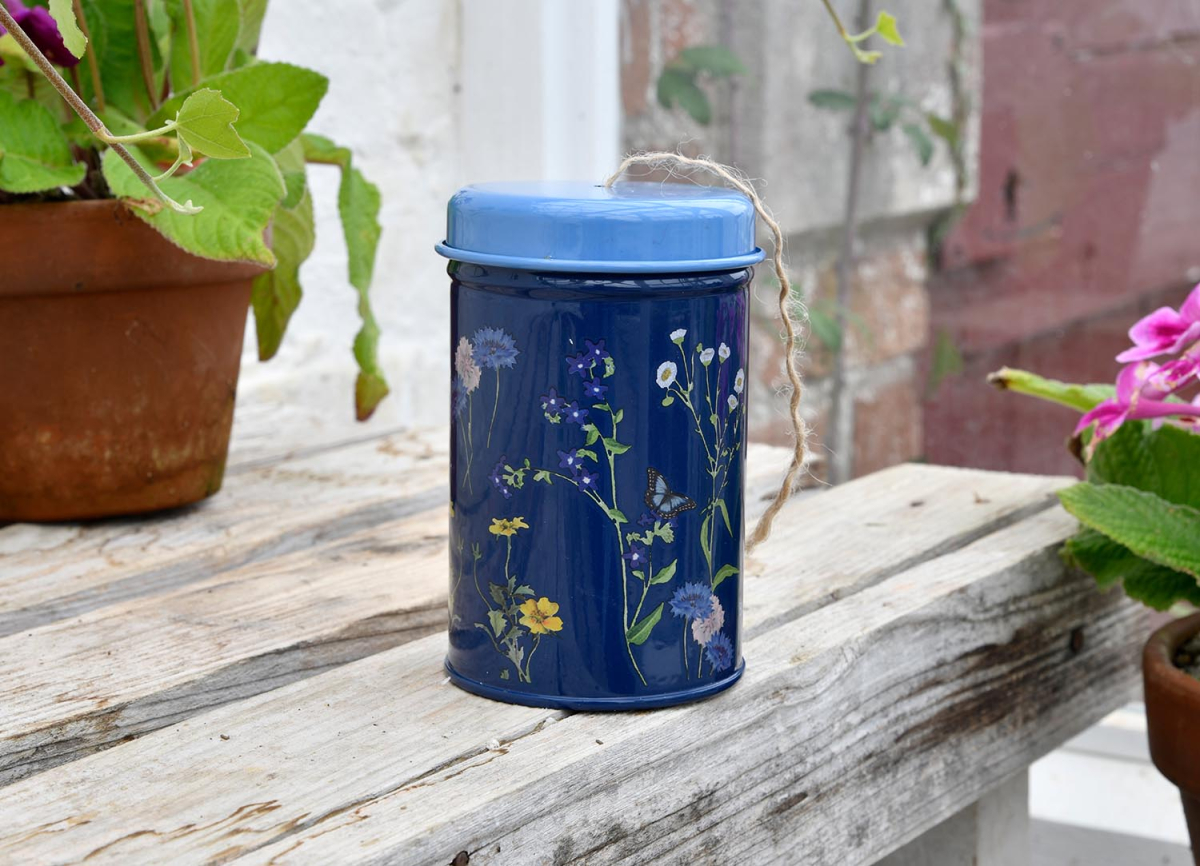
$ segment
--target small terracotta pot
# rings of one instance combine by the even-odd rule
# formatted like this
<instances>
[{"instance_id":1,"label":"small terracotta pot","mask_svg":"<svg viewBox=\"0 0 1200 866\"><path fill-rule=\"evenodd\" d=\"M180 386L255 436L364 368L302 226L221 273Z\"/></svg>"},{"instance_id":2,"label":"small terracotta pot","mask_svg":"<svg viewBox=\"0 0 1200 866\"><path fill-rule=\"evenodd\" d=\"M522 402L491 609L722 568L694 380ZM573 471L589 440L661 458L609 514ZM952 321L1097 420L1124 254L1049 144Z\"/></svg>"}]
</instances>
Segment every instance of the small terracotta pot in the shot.
<instances>
[{"instance_id":1,"label":"small terracotta pot","mask_svg":"<svg viewBox=\"0 0 1200 866\"><path fill-rule=\"evenodd\" d=\"M197 501L217 491L221 485L232 419L243 336L253 277L262 270L258 265L220 263L198 258L173 245L115 201L0 205L0 521L78 519L158 510Z\"/></svg>"},{"instance_id":2,"label":"small terracotta pot","mask_svg":"<svg viewBox=\"0 0 1200 866\"><path fill-rule=\"evenodd\" d=\"M1200 632L1200 613L1168 624L1154 633L1144 649L1143 658L1144 683L1150 752L1157 769L1180 789L1192 844L1194 861L1200 866L1200 682L1177 668L1173 662L1177 649L1190 638Z\"/></svg>"}]
</instances>

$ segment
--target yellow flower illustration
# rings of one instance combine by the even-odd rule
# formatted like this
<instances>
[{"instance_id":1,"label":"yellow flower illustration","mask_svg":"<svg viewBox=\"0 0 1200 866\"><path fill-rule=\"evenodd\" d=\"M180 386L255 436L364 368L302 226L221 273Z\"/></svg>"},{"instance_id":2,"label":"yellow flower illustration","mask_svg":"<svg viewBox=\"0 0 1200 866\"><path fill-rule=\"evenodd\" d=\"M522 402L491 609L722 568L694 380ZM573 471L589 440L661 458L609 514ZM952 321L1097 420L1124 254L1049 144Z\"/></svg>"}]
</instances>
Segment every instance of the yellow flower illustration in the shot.
<instances>
[{"instance_id":1,"label":"yellow flower illustration","mask_svg":"<svg viewBox=\"0 0 1200 866\"><path fill-rule=\"evenodd\" d=\"M520 619L520 623L528 628L532 634L542 634L561 631L563 624L561 618L555 615L559 609L559 604L550 601L547 597L543 597L535 602L532 598L521 605L519 609L524 616Z\"/></svg>"},{"instance_id":2,"label":"yellow flower illustration","mask_svg":"<svg viewBox=\"0 0 1200 866\"><path fill-rule=\"evenodd\" d=\"M516 517L512 519L500 518L493 518L489 531L495 535L509 537L514 535L518 529L530 529L523 517Z\"/></svg>"}]
</instances>

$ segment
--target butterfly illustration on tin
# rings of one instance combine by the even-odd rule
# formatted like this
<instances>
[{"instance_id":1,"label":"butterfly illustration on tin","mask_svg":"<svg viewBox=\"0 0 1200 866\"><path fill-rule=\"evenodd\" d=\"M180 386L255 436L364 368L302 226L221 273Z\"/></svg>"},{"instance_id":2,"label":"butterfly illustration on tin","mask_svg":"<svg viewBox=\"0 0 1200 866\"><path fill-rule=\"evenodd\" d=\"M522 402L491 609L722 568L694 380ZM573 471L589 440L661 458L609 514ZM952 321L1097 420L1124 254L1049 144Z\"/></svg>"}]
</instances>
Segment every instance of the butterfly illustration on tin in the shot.
<instances>
[{"instance_id":1,"label":"butterfly illustration on tin","mask_svg":"<svg viewBox=\"0 0 1200 866\"><path fill-rule=\"evenodd\" d=\"M658 470L651 467L646 470L648 483L644 499L647 506L662 517L670 519L685 511L696 508L696 503L693 499L671 489L670 484Z\"/></svg>"}]
</instances>

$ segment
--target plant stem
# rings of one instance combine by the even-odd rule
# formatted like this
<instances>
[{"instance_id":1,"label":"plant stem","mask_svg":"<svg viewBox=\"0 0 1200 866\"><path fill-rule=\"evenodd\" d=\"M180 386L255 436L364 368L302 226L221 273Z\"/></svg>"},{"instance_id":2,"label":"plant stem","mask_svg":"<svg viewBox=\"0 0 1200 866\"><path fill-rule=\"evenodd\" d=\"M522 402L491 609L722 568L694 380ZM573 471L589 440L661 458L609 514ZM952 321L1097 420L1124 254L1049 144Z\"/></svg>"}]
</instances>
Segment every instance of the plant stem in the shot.
<instances>
[{"instance_id":1,"label":"plant stem","mask_svg":"<svg viewBox=\"0 0 1200 866\"><path fill-rule=\"evenodd\" d=\"M157 91L154 82L154 73L151 53L149 32L146 15L145 0L134 0L134 9L136 44L143 81L152 111L158 108Z\"/></svg>"},{"instance_id":2,"label":"plant stem","mask_svg":"<svg viewBox=\"0 0 1200 866\"><path fill-rule=\"evenodd\" d=\"M500 386L500 371L498 367L495 369L496 377L496 386L494 406L487 439L486 443L486 447L490 447L490 442L498 408L498 402Z\"/></svg>"},{"instance_id":3,"label":"plant stem","mask_svg":"<svg viewBox=\"0 0 1200 866\"><path fill-rule=\"evenodd\" d=\"M846 377L845 335L848 327L847 314L851 299L851 274L857 230L857 214L863 154L867 129L867 89L869 65L860 63L857 69L855 97L856 101L851 130L852 140L844 219L837 266L835 314L839 332L844 336L834 354L831 387L832 395L829 428L829 436L835 450L835 459L830 462L830 481L835 484L848 480L852 472L852 453L842 440L846 431L846 413L843 405ZM870 0L860 0L858 13L860 24L868 19L870 12Z\"/></svg>"},{"instance_id":4,"label":"plant stem","mask_svg":"<svg viewBox=\"0 0 1200 866\"><path fill-rule=\"evenodd\" d=\"M97 109L103 113L107 109L95 48L82 6L81 0L73 0L74 13L80 30L88 41L88 46L86 52L88 63Z\"/></svg>"},{"instance_id":5,"label":"plant stem","mask_svg":"<svg viewBox=\"0 0 1200 866\"><path fill-rule=\"evenodd\" d=\"M183 0L183 7L185 15L189 46L191 66L192 82L193 87L198 84L201 77L200 58L196 22L192 0Z\"/></svg>"},{"instance_id":6,"label":"plant stem","mask_svg":"<svg viewBox=\"0 0 1200 866\"><path fill-rule=\"evenodd\" d=\"M683 633L682 640L683 656L685 664L685 676L690 679L690 664L687 649L687 638L690 619L684 616L683 621Z\"/></svg>"},{"instance_id":7,"label":"plant stem","mask_svg":"<svg viewBox=\"0 0 1200 866\"><path fill-rule=\"evenodd\" d=\"M103 123L70 86L19 26L5 7L0 2L0 24L6 28L18 44L34 62L45 77L88 127L96 138L110 146L130 168L138 179L163 203L182 213L191 214L198 213L203 209L177 203L163 192L152 177L123 145L115 141Z\"/></svg>"}]
</instances>

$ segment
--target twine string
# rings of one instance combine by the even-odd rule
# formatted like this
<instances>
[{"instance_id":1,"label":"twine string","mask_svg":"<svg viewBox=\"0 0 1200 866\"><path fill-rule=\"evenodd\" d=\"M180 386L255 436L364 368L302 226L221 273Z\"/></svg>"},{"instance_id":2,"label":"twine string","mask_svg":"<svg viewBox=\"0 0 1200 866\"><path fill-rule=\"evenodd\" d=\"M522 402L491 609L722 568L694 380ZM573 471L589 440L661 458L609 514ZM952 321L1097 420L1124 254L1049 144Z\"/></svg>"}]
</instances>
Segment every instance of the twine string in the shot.
<instances>
[{"instance_id":1,"label":"twine string","mask_svg":"<svg viewBox=\"0 0 1200 866\"><path fill-rule=\"evenodd\" d=\"M758 216L771 232L773 240L772 264L779 283L778 311L784 325L786 346L785 367L791 390L789 398L789 413L795 439L791 462L784 481L753 531L748 543L748 549L753 549L769 537L774 519L791 496L795 485L807 462L807 426L801 415L800 408L803 386L796 360L796 327L789 309L792 290L783 260L784 236L779 225L766 208L752 185L732 168L705 158L694 158L671 152L647 152L626 157L605 182L605 187L610 187L632 166L664 167L673 164L704 170L720 178L730 186L747 196L753 205Z\"/></svg>"}]
</instances>

